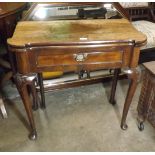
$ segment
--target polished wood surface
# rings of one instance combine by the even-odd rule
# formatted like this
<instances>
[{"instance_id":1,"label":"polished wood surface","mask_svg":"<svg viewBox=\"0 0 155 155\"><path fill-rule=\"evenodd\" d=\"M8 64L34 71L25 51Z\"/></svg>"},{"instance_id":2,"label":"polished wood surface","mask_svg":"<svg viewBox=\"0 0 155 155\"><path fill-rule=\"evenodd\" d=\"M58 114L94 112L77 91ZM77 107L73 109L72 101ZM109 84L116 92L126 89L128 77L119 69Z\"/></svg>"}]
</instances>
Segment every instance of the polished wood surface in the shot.
<instances>
[{"instance_id":1,"label":"polished wood surface","mask_svg":"<svg viewBox=\"0 0 155 155\"><path fill-rule=\"evenodd\" d=\"M79 20L65 21L45 21L47 22L41 21L34 22L28 21L23 21L18 23L15 30L14 35L11 39L8 40L8 44L11 46L19 46L23 47L27 44L42 43L48 43L52 44L57 43L62 43L79 42L83 43L85 42L100 41L121 40L135 40L136 44L140 44L145 42L146 40L146 36L136 30L131 24L128 20L124 19L116 20L118 19L106 20L97 19L92 22L92 20ZM128 32L128 35L125 34Z\"/></svg>"},{"instance_id":2,"label":"polished wood surface","mask_svg":"<svg viewBox=\"0 0 155 155\"><path fill-rule=\"evenodd\" d=\"M13 56L12 54L8 52L7 45L7 38L11 37L12 36L16 25L18 21L22 18L22 14L23 10L27 7L27 3L15 3L0 2L0 42L4 45L7 52L7 57L10 59L4 60L0 60L3 68L5 69L7 68L7 70L10 69L10 71L4 75L0 83L0 85L6 84L5 83L5 82L12 78L12 71L15 72L15 69ZM11 65L7 65L7 67L6 67L6 63L10 64L9 63L8 61L10 61ZM1 54L0 58L2 56Z\"/></svg>"},{"instance_id":3,"label":"polished wood surface","mask_svg":"<svg viewBox=\"0 0 155 155\"><path fill-rule=\"evenodd\" d=\"M12 36L13 32L17 22L21 19L22 13L22 12L27 6L27 4L25 3L14 3L16 2L12 3L0 2L0 30L1 37L5 43L6 41L6 39Z\"/></svg>"},{"instance_id":4,"label":"polished wood surface","mask_svg":"<svg viewBox=\"0 0 155 155\"><path fill-rule=\"evenodd\" d=\"M17 49L18 53L16 53L18 72L22 74L27 74L32 71L34 72L53 71L62 71L64 72L81 70L88 70L90 71L98 69L107 69L119 67L131 67L131 68L136 66L136 59L138 55L132 58L132 57L135 53L131 52L128 43L128 41L127 41L123 43L117 42L112 42L107 44L107 42L97 43L93 46L92 45L94 44L80 45L68 45L64 46L63 44L61 45L54 46L54 45L47 46L43 46L43 45L39 47L38 46L26 48L26 52L25 50ZM82 60L78 60L78 57L82 57ZM138 50L136 54L139 54ZM130 58L131 60L128 59Z\"/></svg>"},{"instance_id":5,"label":"polished wood surface","mask_svg":"<svg viewBox=\"0 0 155 155\"><path fill-rule=\"evenodd\" d=\"M32 108L28 92L28 87L32 86L37 75L39 75L40 86L42 95L44 93L42 79L42 72L51 71L73 71L80 74L79 78L81 78L81 72L87 72L87 78L90 79L89 72L93 70L102 69L116 69L114 81L113 81L110 101L113 105L114 102L117 80L119 69L123 68L131 81L129 87L124 105L121 123L121 129L127 129L126 119L133 95L136 89L139 73L136 68L138 64L139 55L140 51L140 47L146 43L146 36L136 30L128 20L124 19L113 19L107 20L97 19L89 20L75 20L53 21L25 21L19 22L12 38L8 39L8 44L10 51L16 55L17 67L17 73L15 76L15 80L23 101L29 120L31 132L30 133L30 139L36 139L37 135L36 128L32 112ZM45 98L42 98L41 108L45 108Z\"/></svg>"}]
</instances>

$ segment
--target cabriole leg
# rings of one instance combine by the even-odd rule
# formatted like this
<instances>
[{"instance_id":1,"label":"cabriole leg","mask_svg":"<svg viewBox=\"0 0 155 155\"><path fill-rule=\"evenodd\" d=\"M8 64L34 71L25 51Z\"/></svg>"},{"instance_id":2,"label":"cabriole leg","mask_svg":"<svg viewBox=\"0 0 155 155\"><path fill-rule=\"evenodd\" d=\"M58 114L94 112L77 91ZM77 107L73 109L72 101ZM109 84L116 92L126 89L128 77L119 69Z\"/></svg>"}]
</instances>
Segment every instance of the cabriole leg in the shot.
<instances>
[{"instance_id":1,"label":"cabriole leg","mask_svg":"<svg viewBox=\"0 0 155 155\"><path fill-rule=\"evenodd\" d=\"M123 113L121 123L121 128L124 130L126 130L128 127L126 123L126 120L129 108L131 104L132 99L136 89L138 83L139 75L139 71L136 69L132 69L134 70L130 70L124 71L128 74L128 78L131 80L129 86L127 94L125 101L124 107L123 109Z\"/></svg>"},{"instance_id":2,"label":"cabriole leg","mask_svg":"<svg viewBox=\"0 0 155 155\"><path fill-rule=\"evenodd\" d=\"M15 79L19 93L20 93L24 106L27 114L30 125L30 132L29 137L31 140L35 140L37 138L37 134L35 125L32 111L32 106L30 98L28 92L28 86L31 86L34 79L35 77L36 79L36 75L33 75L23 76L19 74L18 73L15 77Z\"/></svg>"}]
</instances>

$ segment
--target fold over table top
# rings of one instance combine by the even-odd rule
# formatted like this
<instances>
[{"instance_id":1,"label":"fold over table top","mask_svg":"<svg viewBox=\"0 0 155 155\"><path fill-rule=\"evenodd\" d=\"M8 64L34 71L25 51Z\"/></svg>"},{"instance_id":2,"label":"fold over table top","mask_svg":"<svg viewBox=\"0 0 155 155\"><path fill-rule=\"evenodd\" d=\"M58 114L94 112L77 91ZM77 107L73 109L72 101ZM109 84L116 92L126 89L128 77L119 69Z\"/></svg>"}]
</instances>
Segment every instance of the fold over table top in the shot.
<instances>
[{"instance_id":1,"label":"fold over table top","mask_svg":"<svg viewBox=\"0 0 155 155\"><path fill-rule=\"evenodd\" d=\"M128 20L124 19L97 19L93 20L71 20L49 21L22 21L17 24L14 34L12 38L8 39L8 43L10 46L17 47L23 47L27 44L38 43L71 43L76 42L78 43L83 42L89 42L91 43L95 41L107 41L128 40L135 40L136 44L140 46L146 42L146 36L142 33L136 30Z\"/></svg>"}]
</instances>

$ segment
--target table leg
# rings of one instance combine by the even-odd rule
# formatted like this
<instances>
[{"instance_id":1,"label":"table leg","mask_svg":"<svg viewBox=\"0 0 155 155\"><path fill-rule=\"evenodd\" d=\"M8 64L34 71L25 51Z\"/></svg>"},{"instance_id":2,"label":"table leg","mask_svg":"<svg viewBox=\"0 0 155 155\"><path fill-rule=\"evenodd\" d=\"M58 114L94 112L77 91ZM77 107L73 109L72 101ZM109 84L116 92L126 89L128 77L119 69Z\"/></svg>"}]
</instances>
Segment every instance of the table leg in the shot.
<instances>
[{"instance_id":1,"label":"table leg","mask_svg":"<svg viewBox=\"0 0 155 155\"><path fill-rule=\"evenodd\" d=\"M46 108L45 101L44 88L43 82L43 78L42 73L38 73L38 82L40 87L41 99L41 108L44 109Z\"/></svg>"},{"instance_id":2,"label":"table leg","mask_svg":"<svg viewBox=\"0 0 155 155\"><path fill-rule=\"evenodd\" d=\"M139 75L139 71L136 69L132 69L134 70L130 70L124 71L128 74L128 78L131 80L129 86L127 94L125 101L124 107L123 109L123 113L121 123L121 128L124 130L126 130L128 127L126 123L126 120L129 108L134 94L138 83Z\"/></svg>"},{"instance_id":3,"label":"table leg","mask_svg":"<svg viewBox=\"0 0 155 155\"><path fill-rule=\"evenodd\" d=\"M16 84L19 92L23 101L24 106L27 113L27 114L29 121L30 125L30 129L31 129L29 137L31 140L35 140L37 138L37 134L35 125L32 111L32 106L28 92L28 86L32 85L33 79L34 81L35 76L24 76L17 74L15 77Z\"/></svg>"},{"instance_id":4,"label":"table leg","mask_svg":"<svg viewBox=\"0 0 155 155\"><path fill-rule=\"evenodd\" d=\"M38 95L37 94L35 85L35 81L33 79L31 86L30 86L33 99L32 109L35 110L39 109L38 108L38 101L39 103Z\"/></svg>"},{"instance_id":5,"label":"table leg","mask_svg":"<svg viewBox=\"0 0 155 155\"><path fill-rule=\"evenodd\" d=\"M115 69L114 72L113 80L112 81L112 85L110 97L109 102L113 105L115 105L116 104L115 97L116 88L119 74L120 73L120 69Z\"/></svg>"}]
</instances>

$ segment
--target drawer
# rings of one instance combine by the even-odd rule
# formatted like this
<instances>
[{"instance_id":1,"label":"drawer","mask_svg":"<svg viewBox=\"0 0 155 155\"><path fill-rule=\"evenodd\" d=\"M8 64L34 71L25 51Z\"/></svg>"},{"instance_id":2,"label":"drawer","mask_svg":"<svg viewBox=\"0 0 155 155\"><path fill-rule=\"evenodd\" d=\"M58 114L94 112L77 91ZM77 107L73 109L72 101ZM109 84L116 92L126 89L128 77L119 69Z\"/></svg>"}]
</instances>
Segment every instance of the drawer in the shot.
<instances>
[{"instance_id":1,"label":"drawer","mask_svg":"<svg viewBox=\"0 0 155 155\"><path fill-rule=\"evenodd\" d=\"M63 66L80 65L84 65L95 64L95 65L99 64L116 63L122 63L123 52L117 51L113 51L115 52L101 52L83 53L78 53L66 54L62 54L42 55L38 55L37 57L36 64L37 62L37 67L41 67L56 66Z\"/></svg>"}]
</instances>

